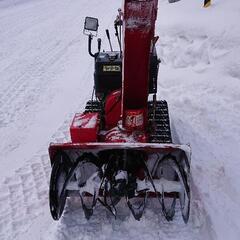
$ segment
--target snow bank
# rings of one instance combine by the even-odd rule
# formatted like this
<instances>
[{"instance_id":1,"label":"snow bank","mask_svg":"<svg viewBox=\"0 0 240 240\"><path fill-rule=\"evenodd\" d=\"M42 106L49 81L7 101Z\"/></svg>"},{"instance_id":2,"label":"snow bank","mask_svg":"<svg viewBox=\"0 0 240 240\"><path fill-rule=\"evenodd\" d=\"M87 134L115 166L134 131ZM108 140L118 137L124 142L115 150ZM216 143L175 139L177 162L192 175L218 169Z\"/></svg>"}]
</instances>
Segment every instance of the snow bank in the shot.
<instances>
[{"instance_id":1,"label":"snow bank","mask_svg":"<svg viewBox=\"0 0 240 240\"><path fill-rule=\"evenodd\" d=\"M236 1L212 1L213 5L207 9L202 8L202 1L183 0L174 4L167 5L167 1L161 1L159 5L159 15L158 30L160 37L158 49L162 62L160 69L159 86L160 92L159 96L168 100L173 123L180 142L189 142L192 147L192 175L195 187L194 192L195 200L202 202L207 213L206 219L210 219L211 224L208 229L215 240L227 239L235 240L239 239L240 233L239 209L240 195L239 181L240 173L239 153L240 145L240 129L239 125L240 113L240 54L240 33L238 23L240 19L240 3Z\"/></svg>"}]
</instances>

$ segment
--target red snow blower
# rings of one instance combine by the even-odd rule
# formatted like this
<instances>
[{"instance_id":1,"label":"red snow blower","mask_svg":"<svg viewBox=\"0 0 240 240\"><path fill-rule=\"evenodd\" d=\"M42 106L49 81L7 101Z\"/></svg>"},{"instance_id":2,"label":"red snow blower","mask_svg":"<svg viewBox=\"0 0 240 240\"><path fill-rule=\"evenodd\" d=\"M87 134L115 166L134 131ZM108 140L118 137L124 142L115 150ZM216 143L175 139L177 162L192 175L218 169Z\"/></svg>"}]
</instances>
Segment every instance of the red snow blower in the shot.
<instances>
[{"instance_id":1,"label":"red snow blower","mask_svg":"<svg viewBox=\"0 0 240 240\"><path fill-rule=\"evenodd\" d=\"M50 144L49 151L52 168L50 184L50 210L54 220L58 220L62 215L67 197L73 194L79 196L85 216L88 220L92 215L95 207L103 206L115 216L117 216L116 206L123 197L135 219L140 220L145 209L148 198L157 198L165 218L169 221L174 218L176 202L179 201L183 219L187 223L189 218L190 204L190 147L186 145L173 144L172 140L167 102L163 100L157 100L157 89L158 69L160 61L157 55L155 46L158 39L154 34L157 15L158 0L125 0L123 13L119 8L117 18L114 23L115 33L119 46L118 52L113 50L109 30L105 30L110 44L111 51L101 51L101 39L98 39L98 49L97 53L92 53L92 41L98 30L98 18L86 17L84 27L84 34L88 35L88 52L94 59L95 66L94 79L94 91L92 99L86 103L85 111L75 115L70 128L71 142L59 144Z\"/></svg>"}]
</instances>

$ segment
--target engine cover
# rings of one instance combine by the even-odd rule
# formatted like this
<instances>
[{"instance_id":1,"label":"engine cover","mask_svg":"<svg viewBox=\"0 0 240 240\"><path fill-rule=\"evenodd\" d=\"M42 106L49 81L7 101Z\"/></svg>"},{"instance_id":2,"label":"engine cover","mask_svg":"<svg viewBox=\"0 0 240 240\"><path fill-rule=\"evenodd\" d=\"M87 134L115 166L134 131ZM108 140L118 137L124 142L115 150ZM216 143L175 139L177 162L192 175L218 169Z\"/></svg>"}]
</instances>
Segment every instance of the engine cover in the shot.
<instances>
[{"instance_id":1,"label":"engine cover","mask_svg":"<svg viewBox=\"0 0 240 240\"><path fill-rule=\"evenodd\" d=\"M95 88L96 94L103 94L105 95L112 91L116 90L121 88L122 82L122 60L119 52L102 52L96 57L95 64L95 74L94 72Z\"/></svg>"}]
</instances>

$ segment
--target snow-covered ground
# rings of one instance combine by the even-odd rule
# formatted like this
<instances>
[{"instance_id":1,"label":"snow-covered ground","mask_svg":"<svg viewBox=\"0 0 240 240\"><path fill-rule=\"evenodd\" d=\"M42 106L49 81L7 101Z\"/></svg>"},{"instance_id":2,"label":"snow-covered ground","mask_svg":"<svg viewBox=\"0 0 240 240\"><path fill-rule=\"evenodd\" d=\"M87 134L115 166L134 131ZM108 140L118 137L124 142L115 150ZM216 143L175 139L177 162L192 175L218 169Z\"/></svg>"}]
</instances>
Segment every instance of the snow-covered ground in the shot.
<instances>
[{"instance_id":1,"label":"snow-covered ground","mask_svg":"<svg viewBox=\"0 0 240 240\"><path fill-rule=\"evenodd\" d=\"M97 16L100 21L99 35L106 41L105 36L101 36L106 27L112 29L112 23L115 17L117 8L121 7L122 0L0 0L0 135L1 139L0 150L0 239L25 239L137 239L187 239L238 240L240 235L240 195L239 178L240 129L239 124L240 117L240 33L238 24L240 19L240 3L235 0L213 0L213 5L207 9L202 8L202 1L183 0L169 5L168 0L159 0L159 14L156 31L160 38L157 46L159 55L162 61L159 74L159 98L168 100L175 137L182 143L190 143L192 148L192 170L193 186L192 217L187 227L182 221L178 212L174 222L168 223L163 220L153 201L148 207L142 221L136 222L124 208L123 204L119 206L123 216L115 221L103 208L97 208L93 217L89 222L84 219L82 211L78 206L78 202L70 202L61 221L53 223L48 208L48 185L50 170L47 148L50 141L66 141L68 137L68 126L74 112L81 111L86 101L90 98L93 84L93 63L87 52L87 38L82 33L83 23L85 16Z\"/></svg>"},{"instance_id":2,"label":"snow-covered ground","mask_svg":"<svg viewBox=\"0 0 240 240\"><path fill-rule=\"evenodd\" d=\"M192 147L192 175L195 187L198 193L197 198L204 206L208 218L211 223L211 229L216 239L228 239L235 240L240 238L240 222L239 218L240 212L240 189L239 185L240 173L239 155L240 151L240 128L239 124L240 114L240 35L238 23L240 19L240 3L233 0L225 1L213 0L213 6L208 9L203 9L198 1L185 1L172 5L163 4L159 8L160 12L159 17L160 43L159 49L163 62L160 72L160 95L168 100L173 121L179 137L182 142L190 142Z\"/></svg>"}]
</instances>

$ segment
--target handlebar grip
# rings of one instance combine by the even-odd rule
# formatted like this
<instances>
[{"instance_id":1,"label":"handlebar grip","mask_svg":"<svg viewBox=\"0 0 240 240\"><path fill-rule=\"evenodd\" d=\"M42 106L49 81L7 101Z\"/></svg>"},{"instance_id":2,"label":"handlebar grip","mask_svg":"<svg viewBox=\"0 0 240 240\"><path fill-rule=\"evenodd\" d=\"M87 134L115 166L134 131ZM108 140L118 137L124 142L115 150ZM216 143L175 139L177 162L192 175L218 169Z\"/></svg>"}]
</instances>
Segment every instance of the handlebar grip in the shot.
<instances>
[{"instance_id":1,"label":"handlebar grip","mask_svg":"<svg viewBox=\"0 0 240 240\"><path fill-rule=\"evenodd\" d=\"M110 36L109 31L110 30L106 29L106 34L108 39L110 39Z\"/></svg>"}]
</instances>

